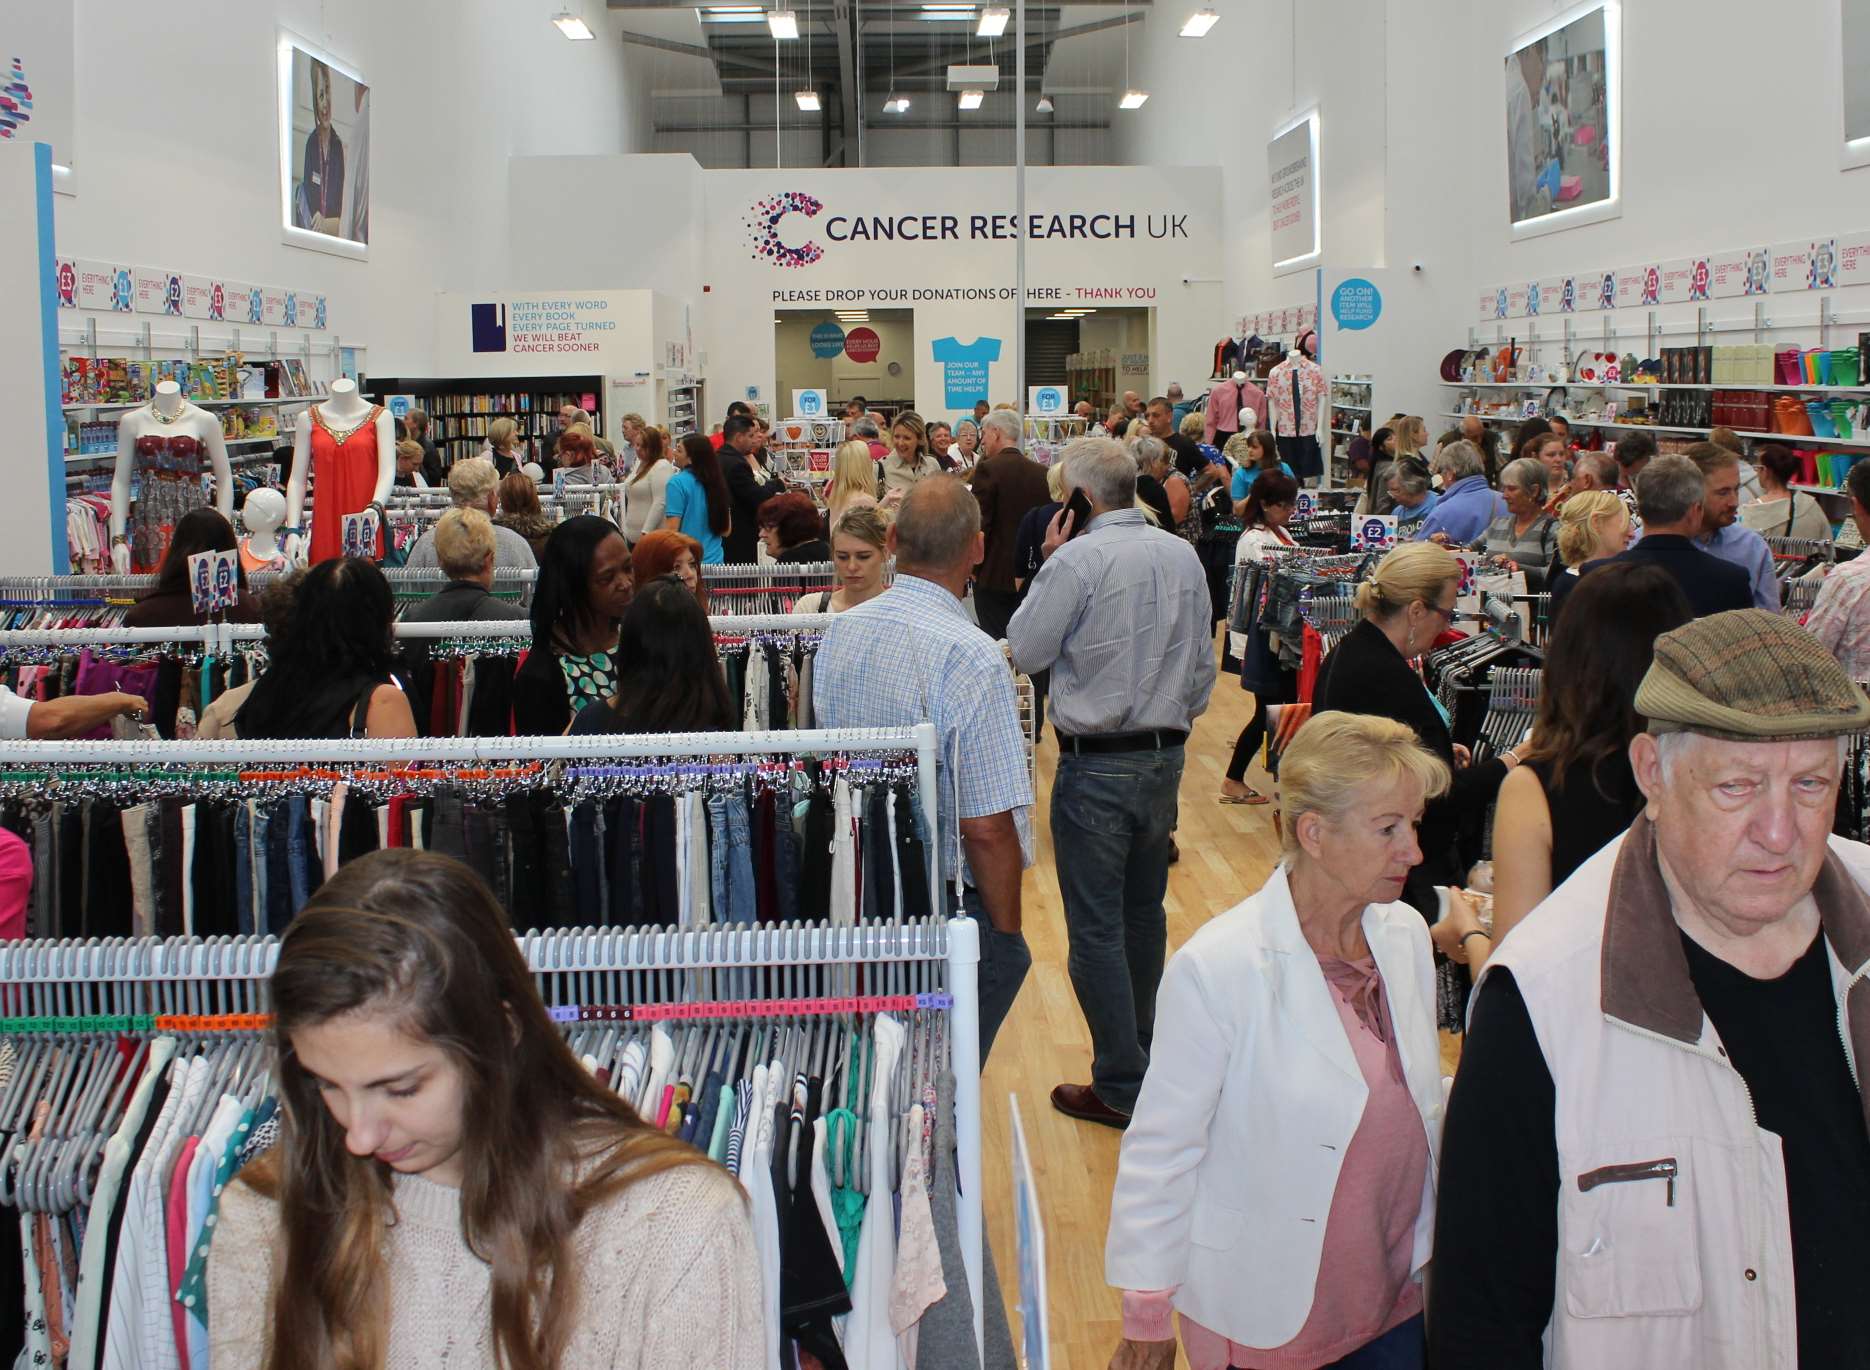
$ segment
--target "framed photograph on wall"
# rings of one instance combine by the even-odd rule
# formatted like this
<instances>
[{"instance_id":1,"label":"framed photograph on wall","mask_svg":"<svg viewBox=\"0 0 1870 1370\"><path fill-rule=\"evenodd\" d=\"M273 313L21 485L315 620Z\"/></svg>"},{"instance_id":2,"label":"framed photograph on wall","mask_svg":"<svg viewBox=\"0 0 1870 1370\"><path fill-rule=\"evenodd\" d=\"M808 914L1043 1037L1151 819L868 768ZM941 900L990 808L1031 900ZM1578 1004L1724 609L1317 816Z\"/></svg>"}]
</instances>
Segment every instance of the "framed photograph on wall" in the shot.
<instances>
[{"instance_id":1,"label":"framed photograph on wall","mask_svg":"<svg viewBox=\"0 0 1870 1370\"><path fill-rule=\"evenodd\" d=\"M1837 0L1839 5L1840 37L1841 96L1844 140L1842 166L1848 168L1870 165L1870 0Z\"/></svg>"},{"instance_id":2,"label":"framed photograph on wall","mask_svg":"<svg viewBox=\"0 0 1870 1370\"><path fill-rule=\"evenodd\" d=\"M1515 237L1533 236L1619 215L1620 105L1620 7L1615 0L1592 0L1566 11L1542 27L1515 39L1504 58L1504 88L1508 217Z\"/></svg>"},{"instance_id":3,"label":"framed photograph on wall","mask_svg":"<svg viewBox=\"0 0 1870 1370\"><path fill-rule=\"evenodd\" d=\"M366 257L369 238L369 88L362 76L327 52L296 37L282 33L279 50L279 110L282 209L282 232L287 243L359 258Z\"/></svg>"}]
</instances>

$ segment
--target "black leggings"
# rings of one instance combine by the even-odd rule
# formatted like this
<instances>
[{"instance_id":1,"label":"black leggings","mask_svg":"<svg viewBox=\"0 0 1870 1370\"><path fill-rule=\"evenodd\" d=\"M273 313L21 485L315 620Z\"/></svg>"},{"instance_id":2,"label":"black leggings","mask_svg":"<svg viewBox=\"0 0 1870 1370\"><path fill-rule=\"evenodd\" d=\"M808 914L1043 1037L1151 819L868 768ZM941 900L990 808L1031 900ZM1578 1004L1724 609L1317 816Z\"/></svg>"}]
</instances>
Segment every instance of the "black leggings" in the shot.
<instances>
[{"instance_id":1,"label":"black leggings","mask_svg":"<svg viewBox=\"0 0 1870 1370\"><path fill-rule=\"evenodd\" d=\"M1263 744L1268 724L1268 705L1292 702L1292 695L1296 682L1296 672L1282 672L1278 687L1263 693L1254 693L1254 713L1238 736L1226 774L1228 781L1244 782L1245 773L1250 760Z\"/></svg>"}]
</instances>

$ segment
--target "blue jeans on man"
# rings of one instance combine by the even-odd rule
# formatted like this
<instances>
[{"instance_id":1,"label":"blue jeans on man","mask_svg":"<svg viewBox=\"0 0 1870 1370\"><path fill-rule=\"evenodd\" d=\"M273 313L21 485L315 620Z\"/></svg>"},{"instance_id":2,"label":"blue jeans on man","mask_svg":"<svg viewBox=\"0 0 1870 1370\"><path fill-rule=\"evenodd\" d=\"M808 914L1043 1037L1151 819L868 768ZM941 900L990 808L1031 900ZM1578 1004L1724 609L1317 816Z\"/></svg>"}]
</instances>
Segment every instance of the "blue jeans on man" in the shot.
<instances>
[{"instance_id":1,"label":"blue jeans on man","mask_svg":"<svg viewBox=\"0 0 1870 1370\"><path fill-rule=\"evenodd\" d=\"M1031 965L1031 955L1023 933L1005 933L994 928L976 889L970 885L964 888L963 909L979 926L980 956L977 978L980 1057L983 1068L998 1030L1010 1011Z\"/></svg>"},{"instance_id":2,"label":"blue jeans on man","mask_svg":"<svg viewBox=\"0 0 1870 1370\"><path fill-rule=\"evenodd\" d=\"M1080 754L1061 749L1052 790L1051 833L1069 940L1068 966L1074 990L1093 1039L1092 1091L1103 1104L1125 1114L1132 1112L1149 1062L1157 991L1166 956L1166 917L1163 906L1185 754L1181 744L1156 750Z\"/></svg>"}]
</instances>

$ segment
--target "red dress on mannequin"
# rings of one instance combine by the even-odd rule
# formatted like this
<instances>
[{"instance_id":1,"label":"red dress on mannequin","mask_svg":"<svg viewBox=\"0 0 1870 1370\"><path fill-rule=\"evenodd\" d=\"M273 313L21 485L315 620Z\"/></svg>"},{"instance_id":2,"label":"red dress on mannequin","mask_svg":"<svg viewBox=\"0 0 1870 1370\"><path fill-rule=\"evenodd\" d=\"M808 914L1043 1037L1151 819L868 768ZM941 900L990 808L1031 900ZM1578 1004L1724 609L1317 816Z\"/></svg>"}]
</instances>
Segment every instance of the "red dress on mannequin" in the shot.
<instances>
[{"instance_id":1,"label":"red dress on mannequin","mask_svg":"<svg viewBox=\"0 0 1870 1370\"><path fill-rule=\"evenodd\" d=\"M312 524L308 565L343 555L343 517L365 511L374 497L379 468L375 422L384 409L378 404L355 428L336 430L327 425L321 407L313 407L310 440L313 479ZM381 557L381 531L379 527L377 553Z\"/></svg>"}]
</instances>

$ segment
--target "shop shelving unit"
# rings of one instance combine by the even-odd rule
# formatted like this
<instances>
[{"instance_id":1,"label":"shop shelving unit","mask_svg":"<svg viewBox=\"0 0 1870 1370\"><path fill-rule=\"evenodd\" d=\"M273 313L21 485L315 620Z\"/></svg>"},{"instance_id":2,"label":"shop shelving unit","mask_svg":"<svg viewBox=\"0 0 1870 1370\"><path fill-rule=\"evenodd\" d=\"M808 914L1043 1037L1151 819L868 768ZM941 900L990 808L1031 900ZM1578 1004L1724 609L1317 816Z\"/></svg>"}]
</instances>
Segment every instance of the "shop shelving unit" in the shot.
<instances>
[{"instance_id":1,"label":"shop shelving unit","mask_svg":"<svg viewBox=\"0 0 1870 1370\"><path fill-rule=\"evenodd\" d=\"M410 394L431 418L434 437L445 464L477 454L491 421L504 417L516 420L521 439L529 444L555 431L557 410L567 402L590 412L594 433L605 434L603 378L594 374L534 377L413 378L403 377L369 377L359 386L367 398L380 403L392 394Z\"/></svg>"},{"instance_id":2,"label":"shop shelving unit","mask_svg":"<svg viewBox=\"0 0 1870 1370\"><path fill-rule=\"evenodd\" d=\"M1350 440L1356 436L1355 422L1372 414L1373 379L1369 376L1332 376L1329 393L1330 413L1330 438L1327 450L1326 476L1328 486L1342 486L1348 478L1348 457L1345 450Z\"/></svg>"}]
</instances>

